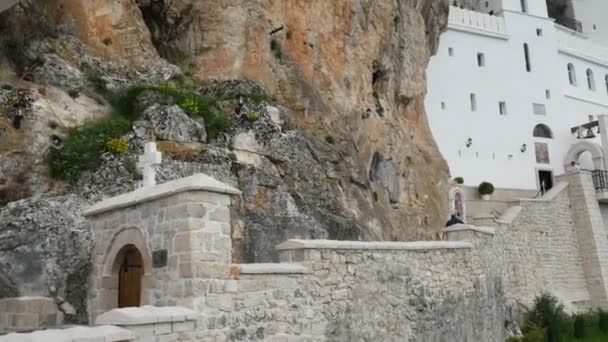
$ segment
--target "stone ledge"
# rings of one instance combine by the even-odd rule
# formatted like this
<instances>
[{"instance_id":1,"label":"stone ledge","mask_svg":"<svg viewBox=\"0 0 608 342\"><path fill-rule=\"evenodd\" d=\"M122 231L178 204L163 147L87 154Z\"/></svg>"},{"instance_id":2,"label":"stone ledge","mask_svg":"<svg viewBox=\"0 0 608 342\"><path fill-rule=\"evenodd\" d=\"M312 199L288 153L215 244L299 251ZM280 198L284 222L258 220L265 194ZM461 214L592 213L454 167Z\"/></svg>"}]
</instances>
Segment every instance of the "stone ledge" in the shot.
<instances>
[{"instance_id":1,"label":"stone ledge","mask_svg":"<svg viewBox=\"0 0 608 342\"><path fill-rule=\"evenodd\" d=\"M398 250L413 251L430 250L453 249L469 249L473 247L472 243L462 242L430 241L402 242L372 242L350 241L322 240L300 240L292 239L281 243L275 247L278 251L285 250L312 249L361 250Z\"/></svg>"},{"instance_id":2,"label":"stone ledge","mask_svg":"<svg viewBox=\"0 0 608 342\"><path fill-rule=\"evenodd\" d=\"M197 320L199 315L196 311L181 307L165 307L143 306L141 307L130 307L110 310L97 317L96 321L96 325L114 325L125 326L162 323L190 321Z\"/></svg>"},{"instance_id":3,"label":"stone ledge","mask_svg":"<svg viewBox=\"0 0 608 342\"><path fill-rule=\"evenodd\" d=\"M477 232L490 235L494 235L496 229L492 227L483 227L471 225L462 224L458 224L445 229L444 228L444 232L451 233L449 232L471 231Z\"/></svg>"},{"instance_id":4,"label":"stone ledge","mask_svg":"<svg viewBox=\"0 0 608 342\"><path fill-rule=\"evenodd\" d=\"M28 333L11 333L0 337L0 342L68 342L91 341L102 341L106 342L127 341L134 339L132 332L126 329L114 326L107 326L90 327L79 326L63 329L58 329L40 330Z\"/></svg>"},{"instance_id":5,"label":"stone ledge","mask_svg":"<svg viewBox=\"0 0 608 342\"><path fill-rule=\"evenodd\" d=\"M257 264L243 264L233 265L240 268L240 274L305 274L311 272L309 268L301 264L295 263L261 263Z\"/></svg>"},{"instance_id":6,"label":"stone ledge","mask_svg":"<svg viewBox=\"0 0 608 342\"><path fill-rule=\"evenodd\" d=\"M108 211L129 206L180 193L190 191L204 191L223 194L234 195L240 195L240 191L213 178L204 174L200 173L191 176L171 181L151 187L144 187L128 193L104 200L92 206L83 212L84 216L89 216L102 213Z\"/></svg>"}]
</instances>

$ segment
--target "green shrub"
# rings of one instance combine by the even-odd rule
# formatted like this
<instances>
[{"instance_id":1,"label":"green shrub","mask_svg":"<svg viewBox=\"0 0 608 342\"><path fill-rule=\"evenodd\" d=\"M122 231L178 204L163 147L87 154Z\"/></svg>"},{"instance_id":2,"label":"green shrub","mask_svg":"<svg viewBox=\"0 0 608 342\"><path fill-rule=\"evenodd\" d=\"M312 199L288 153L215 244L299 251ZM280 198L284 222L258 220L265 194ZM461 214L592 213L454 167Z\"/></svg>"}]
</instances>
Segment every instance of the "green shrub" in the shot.
<instances>
[{"instance_id":1,"label":"green shrub","mask_svg":"<svg viewBox=\"0 0 608 342\"><path fill-rule=\"evenodd\" d=\"M259 112L255 111L251 111L246 114L248 120L253 122L258 120L260 116Z\"/></svg>"},{"instance_id":2,"label":"green shrub","mask_svg":"<svg viewBox=\"0 0 608 342\"><path fill-rule=\"evenodd\" d=\"M231 123L228 117L224 114L220 112L218 103L216 99L211 97L199 94L193 91L177 89L165 82L155 86L145 86L139 85L126 88L114 96L113 104L118 114L132 120L136 120L140 117L142 113L138 112L135 107L137 97L144 91L149 90L156 91L170 97L189 115L193 117L201 117L204 119L207 135L211 138L215 138L221 133L226 131L231 127Z\"/></svg>"},{"instance_id":3,"label":"green shrub","mask_svg":"<svg viewBox=\"0 0 608 342\"><path fill-rule=\"evenodd\" d=\"M579 339L584 337L585 335L585 320L583 315L576 315L574 318L574 327L573 325L574 331L574 337L579 338Z\"/></svg>"},{"instance_id":4,"label":"green shrub","mask_svg":"<svg viewBox=\"0 0 608 342\"><path fill-rule=\"evenodd\" d=\"M524 342L544 342L546 341L546 337L545 330L544 328L535 324L529 324L522 331L524 335L519 341Z\"/></svg>"},{"instance_id":5,"label":"green shrub","mask_svg":"<svg viewBox=\"0 0 608 342\"><path fill-rule=\"evenodd\" d=\"M87 67L84 71L86 79L87 79L89 83L91 83L96 90L100 92L105 93L107 90L107 82L103 77L103 76L100 71Z\"/></svg>"},{"instance_id":6,"label":"green shrub","mask_svg":"<svg viewBox=\"0 0 608 342\"><path fill-rule=\"evenodd\" d=\"M102 42L104 45L108 46L112 44L112 39L109 37L107 37L103 39Z\"/></svg>"},{"instance_id":7,"label":"green shrub","mask_svg":"<svg viewBox=\"0 0 608 342\"><path fill-rule=\"evenodd\" d=\"M105 144L108 139L119 137L129 131L131 127L131 123L127 120L123 118L114 116L94 123L88 124L80 128L72 130L63 142L63 147L60 149L52 149L48 157L48 163L50 171L52 177L74 183L78 180L81 174L86 171L91 171L98 167L101 154L107 149Z\"/></svg>"},{"instance_id":8,"label":"green shrub","mask_svg":"<svg viewBox=\"0 0 608 342\"><path fill-rule=\"evenodd\" d=\"M123 154L127 153L129 148L128 143L128 142L125 138L119 137L121 138L110 138L105 141L105 146L106 150L115 154Z\"/></svg>"},{"instance_id":9,"label":"green shrub","mask_svg":"<svg viewBox=\"0 0 608 342\"><path fill-rule=\"evenodd\" d=\"M137 166L136 157L132 156L126 156L124 160L124 166L126 170L131 176L135 178L137 175Z\"/></svg>"},{"instance_id":10,"label":"green shrub","mask_svg":"<svg viewBox=\"0 0 608 342\"><path fill-rule=\"evenodd\" d=\"M533 309L528 314L528 321L542 327L548 327L551 322L563 322L567 317L565 313L562 305L561 305L556 297L548 293L544 293L535 298Z\"/></svg>"},{"instance_id":11,"label":"green shrub","mask_svg":"<svg viewBox=\"0 0 608 342\"><path fill-rule=\"evenodd\" d=\"M600 308L598 315L598 327L601 332L605 334L608 333L608 312L604 311L601 309Z\"/></svg>"},{"instance_id":12,"label":"green shrub","mask_svg":"<svg viewBox=\"0 0 608 342\"><path fill-rule=\"evenodd\" d=\"M326 143L331 144L335 144L335 140L333 136L329 135L326 135L325 138Z\"/></svg>"},{"instance_id":13,"label":"green shrub","mask_svg":"<svg viewBox=\"0 0 608 342\"><path fill-rule=\"evenodd\" d=\"M286 39L291 40L293 35L292 31L290 30L289 29L286 33Z\"/></svg>"},{"instance_id":14,"label":"green shrub","mask_svg":"<svg viewBox=\"0 0 608 342\"><path fill-rule=\"evenodd\" d=\"M9 91L13 89L13 87L11 85L7 84L3 84L1 88L1 89Z\"/></svg>"},{"instance_id":15,"label":"green shrub","mask_svg":"<svg viewBox=\"0 0 608 342\"><path fill-rule=\"evenodd\" d=\"M478 192L482 195L491 195L494 191L495 189L492 183L485 181L484 180L478 187Z\"/></svg>"},{"instance_id":16,"label":"green shrub","mask_svg":"<svg viewBox=\"0 0 608 342\"><path fill-rule=\"evenodd\" d=\"M455 177L454 179L454 183L457 184L463 184L464 182L464 181L463 177Z\"/></svg>"}]
</instances>

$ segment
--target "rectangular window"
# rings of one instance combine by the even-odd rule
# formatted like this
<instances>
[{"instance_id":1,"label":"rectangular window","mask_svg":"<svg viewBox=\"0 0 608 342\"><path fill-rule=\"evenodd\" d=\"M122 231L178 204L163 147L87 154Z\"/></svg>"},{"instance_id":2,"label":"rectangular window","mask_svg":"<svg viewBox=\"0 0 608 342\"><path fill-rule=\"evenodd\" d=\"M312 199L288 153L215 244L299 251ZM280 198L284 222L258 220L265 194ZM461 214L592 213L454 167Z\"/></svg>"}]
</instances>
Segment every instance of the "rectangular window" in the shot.
<instances>
[{"instance_id":1,"label":"rectangular window","mask_svg":"<svg viewBox=\"0 0 608 342\"><path fill-rule=\"evenodd\" d=\"M541 115L546 115L546 106L543 104L533 103L533 110L534 114Z\"/></svg>"},{"instance_id":2,"label":"rectangular window","mask_svg":"<svg viewBox=\"0 0 608 342\"><path fill-rule=\"evenodd\" d=\"M539 37L543 36L543 30L539 28L537 28L536 32Z\"/></svg>"},{"instance_id":3,"label":"rectangular window","mask_svg":"<svg viewBox=\"0 0 608 342\"><path fill-rule=\"evenodd\" d=\"M507 115L507 105L505 101L500 101L499 104L499 111L500 115Z\"/></svg>"},{"instance_id":4,"label":"rectangular window","mask_svg":"<svg viewBox=\"0 0 608 342\"><path fill-rule=\"evenodd\" d=\"M523 13L528 13L528 11L527 0L521 0L521 9Z\"/></svg>"},{"instance_id":5,"label":"rectangular window","mask_svg":"<svg viewBox=\"0 0 608 342\"><path fill-rule=\"evenodd\" d=\"M470 95L470 99L471 111L475 112L476 110L477 112L477 107L476 94L472 93Z\"/></svg>"},{"instance_id":6,"label":"rectangular window","mask_svg":"<svg viewBox=\"0 0 608 342\"><path fill-rule=\"evenodd\" d=\"M545 92L546 98L547 99L551 99L551 92L548 88Z\"/></svg>"},{"instance_id":7,"label":"rectangular window","mask_svg":"<svg viewBox=\"0 0 608 342\"><path fill-rule=\"evenodd\" d=\"M529 47L527 43L525 43L524 46L525 61L526 67L527 72L531 72L531 67L530 54Z\"/></svg>"},{"instance_id":8,"label":"rectangular window","mask_svg":"<svg viewBox=\"0 0 608 342\"><path fill-rule=\"evenodd\" d=\"M449 56L453 56L454 54L454 50L451 46L450 48L449 46L448 51Z\"/></svg>"},{"instance_id":9,"label":"rectangular window","mask_svg":"<svg viewBox=\"0 0 608 342\"><path fill-rule=\"evenodd\" d=\"M478 66L481 67L485 67L485 57L484 53L479 53L477 54L477 58Z\"/></svg>"},{"instance_id":10,"label":"rectangular window","mask_svg":"<svg viewBox=\"0 0 608 342\"><path fill-rule=\"evenodd\" d=\"M445 110L446 108L446 103L445 102L441 102L441 109Z\"/></svg>"}]
</instances>

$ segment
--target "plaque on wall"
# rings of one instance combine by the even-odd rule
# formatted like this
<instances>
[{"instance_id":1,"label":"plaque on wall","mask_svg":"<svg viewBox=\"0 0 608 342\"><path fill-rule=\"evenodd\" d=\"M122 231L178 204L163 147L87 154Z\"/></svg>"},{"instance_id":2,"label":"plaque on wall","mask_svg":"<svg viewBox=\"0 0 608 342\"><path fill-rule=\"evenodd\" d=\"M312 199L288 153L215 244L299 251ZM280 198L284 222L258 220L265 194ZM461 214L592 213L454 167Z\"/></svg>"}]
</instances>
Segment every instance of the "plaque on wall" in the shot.
<instances>
[{"instance_id":1,"label":"plaque on wall","mask_svg":"<svg viewBox=\"0 0 608 342\"><path fill-rule=\"evenodd\" d=\"M160 250L154 251L152 253L152 260L153 266L154 268L158 268L163 267L167 265L168 255L168 253L166 249L162 249L164 250Z\"/></svg>"},{"instance_id":2,"label":"plaque on wall","mask_svg":"<svg viewBox=\"0 0 608 342\"><path fill-rule=\"evenodd\" d=\"M536 162L542 164L550 164L550 159L549 155L548 144L546 143L540 143L536 142L535 145L536 158Z\"/></svg>"}]
</instances>

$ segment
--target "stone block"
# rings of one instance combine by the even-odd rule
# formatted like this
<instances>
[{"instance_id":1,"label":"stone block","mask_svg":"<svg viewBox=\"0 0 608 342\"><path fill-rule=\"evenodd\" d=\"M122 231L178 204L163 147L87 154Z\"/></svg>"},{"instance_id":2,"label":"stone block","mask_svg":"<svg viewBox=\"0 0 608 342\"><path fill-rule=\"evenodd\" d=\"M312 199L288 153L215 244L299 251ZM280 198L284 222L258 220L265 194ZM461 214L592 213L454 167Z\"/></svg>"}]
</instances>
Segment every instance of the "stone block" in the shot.
<instances>
[{"instance_id":1,"label":"stone block","mask_svg":"<svg viewBox=\"0 0 608 342\"><path fill-rule=\"evenodd\" d=\"M154 342L173 342L178 340L179 336L179 334L167 334L163 335L155 336Z\"/></svg>"},{"instance_id":2,"label":"stone block","mask_svg":"<svg viewBox=\"0 0 608 342\"><path fill-rule=\"evenodd\" d=\"M39 315L31 313L18 313L16 314L12 314L11 317L12 320L10 325L18 329L29 329L38 327L39 323Z\"/></svg>"},{"instance_id":3,"label":"stone block","mask_svg":"<svg viewBox=\"0 0 608 342\"><path fill-rule=\"evenodd\" d=\"M190 232L183 232L175 235L173 243L173 251L174 253L178 253L189 252L191 249L191 241L192 237Z\"/></svg>"},{"instance_id":4,"label":"stone block","mask_svg":"<svg viewBox=\"0 0 608 342\"><path fill-rule=\"evenodd\" d=\"M190 203L188 204L187 205L187 217L190 218L202 218L206 215L207 211L206 206L202 203Z\"/></svg>"},{"instance_id":5,"label":"stone block","mask_svg":"<svg viewBox=\"0 0 608 342\"><path fill-rule=\"evenodd\" d=\"M225 206L220 206L211 211L208 216L209 220L224 223L230 223L230 211L229 207Z\"/></svg>"},{"instance_id":6,"label":"stone block","mask_svg":"<svg viewBox=\"0 0 608 342\"><path fill-rule=\"evenodd\" d=\"M172 325L172 332L175 333L191 331L194 331L196 328L196 322L194 321L186 321L182 322L173 322Z\"/></svg>"},{"instance_id":7,"label":"stone block","mask_svg":"<svg viewBox=\"0 0 608 342\"><path fill-rule=\"evenodd\" d=\"M154 324L154 333L155 335L159 335L170 334L172 331L172 323L158 323Z\"/></svg>"}]
</instances>

